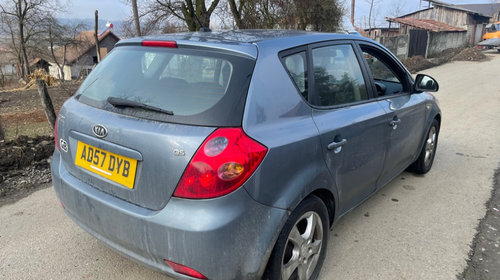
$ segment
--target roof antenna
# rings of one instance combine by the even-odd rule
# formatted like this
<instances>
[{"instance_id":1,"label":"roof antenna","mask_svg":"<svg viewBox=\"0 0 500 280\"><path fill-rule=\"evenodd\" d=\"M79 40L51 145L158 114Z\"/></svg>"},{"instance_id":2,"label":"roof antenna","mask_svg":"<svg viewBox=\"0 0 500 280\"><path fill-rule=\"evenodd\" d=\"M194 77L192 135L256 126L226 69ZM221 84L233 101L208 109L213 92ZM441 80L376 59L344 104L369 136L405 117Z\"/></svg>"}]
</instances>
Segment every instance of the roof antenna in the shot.
<instances>
[{"instance_id":1,"label":"roof antenna","mask_svg":"<svg viewBox=\"0 0 500 280\"><path fill-rule=\"evenodd\" d=\"M197 16L192 5L190 5L190 11L193 16L197 22L200 26L200 27L199 31L202 32L211 32L211 29L209 27L205 27L201 22Z\"/></svg>"}]
</instances>

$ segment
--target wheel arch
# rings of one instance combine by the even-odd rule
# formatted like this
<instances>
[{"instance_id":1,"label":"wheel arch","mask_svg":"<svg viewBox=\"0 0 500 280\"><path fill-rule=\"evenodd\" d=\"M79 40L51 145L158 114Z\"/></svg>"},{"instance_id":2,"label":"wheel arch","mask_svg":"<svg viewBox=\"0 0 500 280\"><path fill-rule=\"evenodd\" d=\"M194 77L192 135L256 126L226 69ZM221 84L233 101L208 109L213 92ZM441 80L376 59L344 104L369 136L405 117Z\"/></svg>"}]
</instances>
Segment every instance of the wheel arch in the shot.
<instances>
[{"instance_id":1,"label":"wheel arch","mask_svg":"<svg viewBox=\"0 0 500 280\"><path fill-rule=\"evenodd\" d=\"M335 217L336 211L335 207L337 204L334 197L333 193L329 190L321 188L322 189L317 189L310 194L309 196L314 195L315 196L321 199L325 205L328 211L329 225L331 227L335 221ZM308 196L306 196L302 201L306 199Z\"/></svg>"},{"instance_id":2,"label":"wheel arch","mask_svg":"<svg viewBox=\"0 0 500 280\"><path fill-rule=\"evenodd\" d=\"M437 121L440 127L441 125L441 114L439 113L437 113L434 117L433 119L437 120Z\"/></svg>"}]
</instances>

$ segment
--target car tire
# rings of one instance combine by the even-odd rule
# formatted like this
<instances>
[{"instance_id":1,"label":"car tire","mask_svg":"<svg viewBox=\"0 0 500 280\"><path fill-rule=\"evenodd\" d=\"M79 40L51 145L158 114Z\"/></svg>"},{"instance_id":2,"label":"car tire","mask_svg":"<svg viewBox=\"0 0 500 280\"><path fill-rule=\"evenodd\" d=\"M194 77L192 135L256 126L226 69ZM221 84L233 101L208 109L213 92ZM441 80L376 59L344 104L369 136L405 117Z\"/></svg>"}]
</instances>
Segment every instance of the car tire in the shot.
<instances>
[{"instance_id":1,"label":"car tire","mask_svg":"<svg viewBox=\"0 0 500 280\"><path fill-rule=\"evenodd\" d=\"M276 280L287 280L291 279L306 280L313 280L318 278L326 253L326 245L328 241L329 224L327 208L321 199L315 196L309 196L296 207L285 224L279 236L269 260L263 279Z\"/></svg>"},{"instance_id":2,"label":"car tire","mask_svg":"<svg viewBox=\"0 0 500 280\"><path fill-rule=\"evenodd\" d=\"M439 125L438 120L434 119L431 126L428 131L425 138L422 149L416 161L409 167L409 171L419 174L424 174L428 172L431 168L433 163L437 148L438 139L439 131Z\"/></svg>"}]
</instances>

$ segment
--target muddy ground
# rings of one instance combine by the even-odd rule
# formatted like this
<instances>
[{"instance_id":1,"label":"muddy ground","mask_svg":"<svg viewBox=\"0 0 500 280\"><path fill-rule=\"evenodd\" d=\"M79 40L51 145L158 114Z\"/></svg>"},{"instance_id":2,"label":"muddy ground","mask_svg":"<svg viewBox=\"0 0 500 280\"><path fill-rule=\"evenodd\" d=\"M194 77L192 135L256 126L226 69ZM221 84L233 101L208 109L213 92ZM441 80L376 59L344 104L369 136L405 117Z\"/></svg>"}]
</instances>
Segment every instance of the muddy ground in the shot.
<instances>
[{"instance_id":1,"label":"muddy ground","mask_svg":"<svg viewBox=\"0 0 500 280\"><path fill-rule=\"evenodd\" d=\"M422 56L417 56L408 58L402 61L411 73L415 73L423 70L443 64L452 61L483 61L489 58L480 50L474 47L469 48L464 49L460 48L447 49L437 56L431 57L427 59Z\"/></svg>"},{"instance_id":2,"label":"muddy ground","mask_svg":"<svg viewBox=\"0 0 500 280\"><path fill-rule=\"evenodd\" d=\"M48 124L43 108L41 104L41 100L36 89L28 90L6 91L0 93L0 121L5 131L5 139L12 140L21 135L33 136L40 135L51 135L52 131ZM56 113L64 102L71 96L72 96L79 86L81 82L68 82L58 86L48 87L49 94L52 100Z\"/></svg>"},{"instance_id":3,"label":"muddy ground","mask_svg":"<svg viewBox=\"0 0 500 280\"><path fill-rule=\"evenodd\" d=\"M9 202L14 201L38 189L40 185L51 182L49 166L49 159L53 152L54 148L54 141L52 136L41 136L33 137L21 136L16 139L9 141L0 141L0 205Z\"/></svg>"},{"instance_id":4,"label":"muddy ground","mask_svg":"<svg viewBox=\"0 0 500 280\"><path fill-rule=\"evenodd\" d=\"M53 132L47 121L37 89L9 91L0 92L0 121L5 133L5 140L0 140L0 205L15 201L38 189L42 186L46 186L51 180L49 166L49 159L53 152L54 148ZM62 105L78 88L80 82L69 82L56 87L49 87L48 91L57 112Z\"/></svg>"}]
</instances>

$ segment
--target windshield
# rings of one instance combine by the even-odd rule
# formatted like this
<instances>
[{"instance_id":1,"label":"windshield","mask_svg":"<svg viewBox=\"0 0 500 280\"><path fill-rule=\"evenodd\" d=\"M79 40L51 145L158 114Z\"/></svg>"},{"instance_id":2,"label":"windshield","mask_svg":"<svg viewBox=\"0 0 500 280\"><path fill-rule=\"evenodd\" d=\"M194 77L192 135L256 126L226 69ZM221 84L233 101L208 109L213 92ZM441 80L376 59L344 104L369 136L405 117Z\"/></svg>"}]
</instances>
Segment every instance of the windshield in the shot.
<instances>
[{"instance_id":1,"label":"windshield","mask_svg":"<svg viewBox=\"0 0 500 280\"><path fill-rule=\"evenodd\" d=\"M185 123L212 125L239 125L237 124L227 124L225 120L234 118L241 119L242 110L230 110L226 108L242 108L241 96L246 94L249 78L253 68L254 61L243 57L207 50L202 50L129 46L122 46L116 48L94 69L81 86L77 92L80 101L90 105L124 113L131 111L131 105L127 110L109 107L107 103L108 98L118 98L155 107L167 111L174 112L174 116L169 118L164 116L158 118L164 120ZM214 123L206 123L204 115L209 115L211 120L218 119L224 119ZM231 112L231 116L223 112Z\"/></svg>"},{"instance_id":2,"label":"windshield","mask_svg":"<svg viewBox=\"0 0 500 280\"><path fill-rule=\"evenodd\" d=\"M500 29L500 24L492 24L487 27L487 32L492 32L499 31Z\"/></svg>"}]
</instances>

